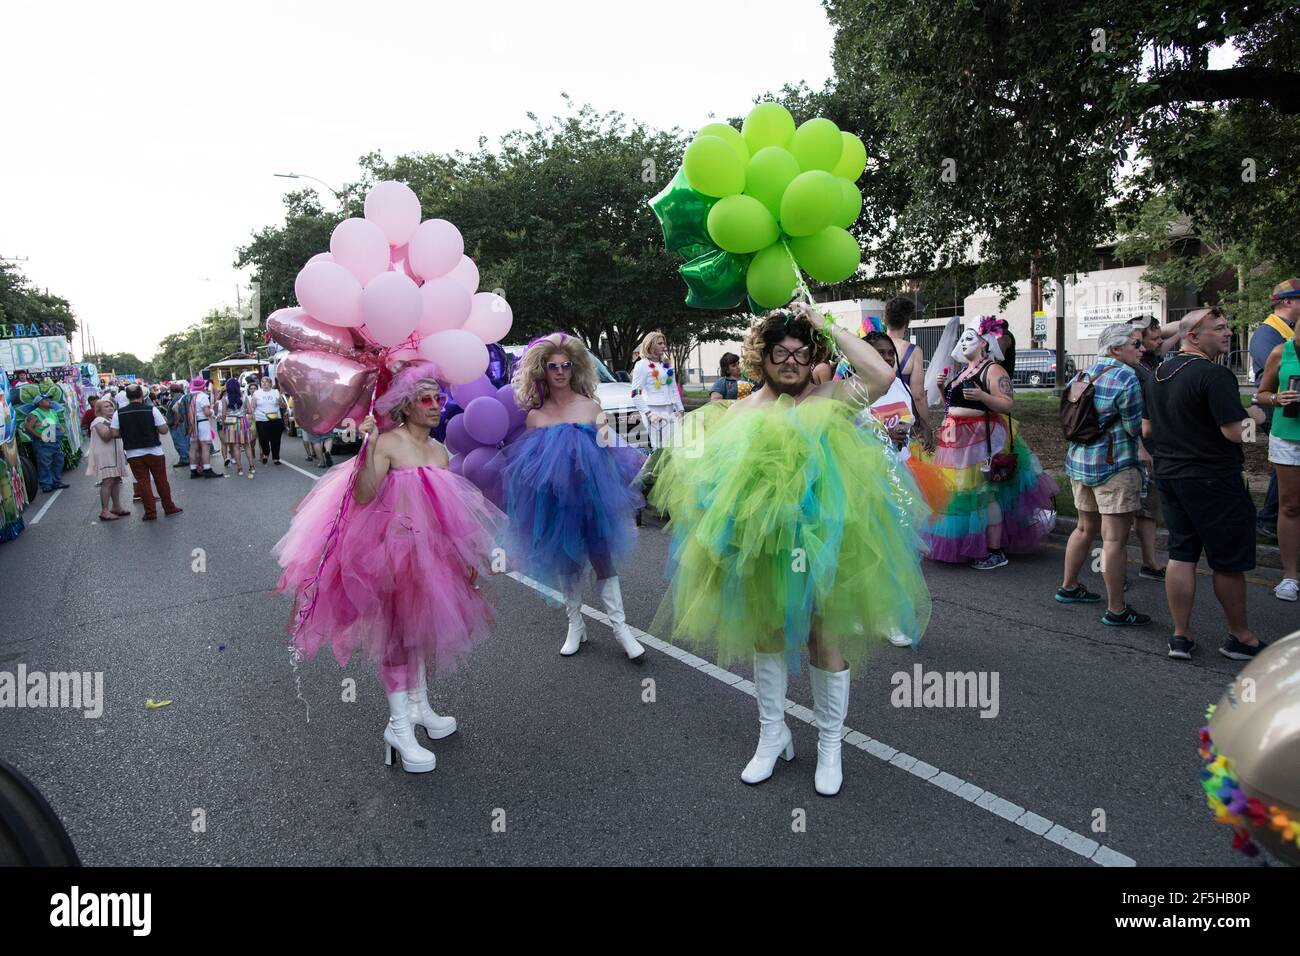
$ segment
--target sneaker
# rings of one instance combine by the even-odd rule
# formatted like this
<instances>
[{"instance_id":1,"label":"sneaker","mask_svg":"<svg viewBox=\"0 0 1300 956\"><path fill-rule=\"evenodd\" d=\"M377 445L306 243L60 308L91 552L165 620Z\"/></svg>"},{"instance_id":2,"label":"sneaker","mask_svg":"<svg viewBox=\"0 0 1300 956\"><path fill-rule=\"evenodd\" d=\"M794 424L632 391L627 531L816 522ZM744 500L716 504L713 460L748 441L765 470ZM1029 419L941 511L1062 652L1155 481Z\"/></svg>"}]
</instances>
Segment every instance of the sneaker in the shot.
<instances>
[{"instance_id":1,"label":"sneaker","mask_svg":"<svg viewBox=\"0 0 1300 956\"><path fill-rule=\"evenodd\" d=\"M986 558L971 562L969 566L974 569L981 570L990 570L999 568L1005 566L1009 563L1004 554L993 550Z\"/></svg>"},{"instance_id":2,"label":"sneaker","mask_svg":"<svg viewBox=\"0 0 1300 956\"><path fill-rule=\"evenodd\" d=\"M1139 570L1138 577L1152 580L1164 581L1166 577L1166 571L1162 568L1158 568L1142 565Z\"/></svg>"},{"instance_id":3,"label":"sneaker","mask_svg":"<svg viewBox=\"0 0 1300 956\"><path fill-rule=\"evenodd\" d=\"M911 647L912 643L911 639L900 631L894 631L889 634L888 639L893 646L900 647Z\"/></svg>"},{"instance_id":4,"label":"sneaker","mask_svg":"<svg viewBox=\"0 0 1300 956\"><path fill-rule=\"evenodd\" d=\"M1063 603L1095 603L1101 600L1100 595L1089 591L1081 584L1070 590L1059 588L1054 596L1056 601Z\"/></svg>"},{"instance_id":5,"label":"sneaker","mask_svg":"<svg viewBox=\"0 0 1300 956\"><path fill-rule=\"evenodd\" d=\"M1168 639L1168 657L1176 659L1190 660L1195 646L1195 642L1181 635L1174 635Z\"/></svg>"},{"instance_id":6,"label":"sneaker","mask_svg":"<svg viewBox=\"0 0 1300 956\"><path fill-rule=\"evenodd\" d=\"M1277 542L1277 535L1276 528L1268 526L1257 524L1257 534L1261 537L1273 542Z\"/></svg>"},{"instance_id":7,"label":"sneaker","mask_svg":"<svg viewBox=\"0 0 1300 956\"><path fill-rule=\"evenodd\" d=\"M1274 590L1275 597L1281 600L1289 602L1296 602L1300 594L1300 582L1295 579L1285 578Z\"/></svg>"},{"instance_id":8,"label":"sneaker","mask_svg":"<svg viewBox=\"0 0 1300 956\"><path fill-rule=\"evenodd\" d=\"M1149 624L1152 620L1150 616L1136 611L1127 605L1121 612L1117 613L1107 611L1101 619L1103 624L1110 626L1144 626Z\"/></svg>"},{"instance_id":9,"label":"sneaker","mask_svg":"<svg viewBox=\"0 0 1300 956\"><path fill-rule=\"evenodd\" d=\"M1264 650L1268 645L1262 640L1256 645L1249 645L1237 640L1233 635L1229 634L1224 644L1220 649L1220 653L1225 657L1232 660L1243 661L1254 659L1260 651Z\"/></svg>"}]
</instances>

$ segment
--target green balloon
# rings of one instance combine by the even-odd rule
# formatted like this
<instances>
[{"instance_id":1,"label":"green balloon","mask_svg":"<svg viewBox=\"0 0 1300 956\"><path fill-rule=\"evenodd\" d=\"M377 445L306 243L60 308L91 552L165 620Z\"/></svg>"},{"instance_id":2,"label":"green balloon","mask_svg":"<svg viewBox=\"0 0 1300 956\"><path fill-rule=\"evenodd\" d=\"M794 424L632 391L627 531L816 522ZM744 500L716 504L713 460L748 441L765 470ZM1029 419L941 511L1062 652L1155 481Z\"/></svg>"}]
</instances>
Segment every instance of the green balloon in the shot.
<instances>
[{"instance_id":1,"label":"green balloon","mask_svg":"<svg viewBox=\"0 0 1300 956\"><path fill-rule=\"evenodd\" d=\"M856 181L864 171L867 157L865 147L860 138L849 132L841 131L842 151L839 159L831 171L835 175L845 179L852 183Z\"/></svg>"},{"instance_id":2,"label":"green balloon","mask_svg":"<svg viewBox=\"0 0 1300 956\"><path fill-rule=\"evenodd\" d=\"M711 249L714 245L707 232L707 215L716 200L706 196L691 188L683 170L679 168L671 181L661 192L649 200L649 204L659 221L664 235L665 247L672 252L680 252L688 258L693 258L688 249L692 246L705 246Z\"/></svg>"},{"instance_id":3,"label":"green balloon","mask_svg":"<svg viewBox=\"0 0 1300 956\"><path fill-rule=\"evenodd\" d=\"M819 169L802 173L791 182L782 197L780 209L780 224L783 231L792 236L808 236L820 231L830 225L843 198L839 179L827 172Z\"/></svg>"},{"instance_id":4,"label":"green balloon","mask_svg":"<svg viewBox=\"0 0 1300 956\"><path fill-rule=\"evenodd\" d=\"M746 288L751 299L765 309L777 308L788 303L793 296L798 280L796 267L781 240L757 252L750 262L746 277Z\"/></svg>"},{"instance_id":5,"label":"green balloon","mask_svg":"<svg viewBox=\"0 0 1300 956\"><path fill-rule=\"evenodd\" d=\"M688 146L684 154L683 167L688 181L693 188L705 195L719 198L740 193L744 187L744 164L737 153L727 141L718 136L702 135L696 137Z\"/></svg>"},{"instance_id":6,"label":"green balloon","mask_svg":"<svg viewBox=\"0 0 1300 956\"><path fill-rule=\"evenodd\" d=\"M764 147L773 146L784 148L788 147L795 132L795 124L793 118L787 109L779 103L767 102L756 105L746 117L742 125L742 135L752 156Z\"/></svg>"},{"instance_id":7,"label":"green balloon","mask_svg":"<svg viewBox=\"0 0 1300 956\"><path fill-rule=\"evenodd\" d=\"M710 237L722 249L736 254L752 253L773 243L779 237L779 230L775 218L761 202L752 197L744 195L732 195L719 200L710 211L708 219L708 229Z\"/></svg>"},{"instance_id":8,"label":"green balloon","mask_svg":"<svg viewBox=\"0 0 1300 956\"><path fill-rule=\"evenodd\" d=\"M816 170L830 171L836 166L842 153L843 143L838 127L830 119L817 118L808 121L798 127L793 136L789 147L803 171Z\"/></svg>"},{"instance_id":9,"label":"green balloon","mask_svg":"<svg viewBox=\"0 0 1300 956\"><path fill-rule=\"evenodd\" d=\"M719 309L734 308L745 296L745 264L747 257L734 255L723 250L715 249L709 253L695 258L679 267L679 272L688 286L686 306L698 308Z\"/></svg>"},{"instance_id":10,"label":"green balloon","mask_svg":"<svg viewBox=\"0 0 1300 956\"><path fill-rule=\"evenodd\" d=\"M823 283L834 283L844 281L856 273L861 260L861 249L853 236L844 229L835 226L831 226L811 236L791 239L789 245L800 267L812 278Z\"/></svg>"},{"instance_id":11,"label":"green balloon","mask_svg":"<svg viewBox=\"0 0 1300 956\"><path fill-rule=\"evenodd\" d=\"M857 219L862 209L863 199L860 190L849 180L836 177L840 187L841 195L830 224L847 230Z\"/></svg>"},{"instance_id":12,"label":"green balloon","mask_svg":"<svg viewBox=\"0 0 1300 956\"><path fill-rule=\"evenodd\" d=\"M747 163L750 157L750 152L740 132L728 123L714 122L703 127L696 133L697 137L707 135L716 136L729 143L740 159L743 164Z\"/></svg>"},{"instance_id":13,"label":"green balloon","mask_svg":"<svg viewBox=\"0 0 1300 956\"><path fill-rule=\"evenodd\" d=\"M746 168L745 194L752 196L764 204L774 217L779 217L781 198L791 181L801 173L798 162L788 150L777 146L769 146L761 149L751 157Z\"/></svg>"}]
</instances>

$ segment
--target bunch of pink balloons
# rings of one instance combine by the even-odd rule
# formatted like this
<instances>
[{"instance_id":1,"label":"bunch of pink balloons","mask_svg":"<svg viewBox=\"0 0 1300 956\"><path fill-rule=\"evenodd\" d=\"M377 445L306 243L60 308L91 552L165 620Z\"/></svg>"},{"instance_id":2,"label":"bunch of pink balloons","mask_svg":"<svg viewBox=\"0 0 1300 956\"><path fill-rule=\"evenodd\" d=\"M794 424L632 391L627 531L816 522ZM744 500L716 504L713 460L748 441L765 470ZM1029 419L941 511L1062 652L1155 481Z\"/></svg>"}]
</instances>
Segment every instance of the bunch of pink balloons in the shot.
<instances>
[{"instance_id":1,"label":"bunch of pink balloons","mask_svg":"<svg viewBox=\"0 0 1300 956\"><path fill-rule=\"evenodd\" d=\"M502 503L502 487L500 473L504 461L499 455L500 448L522 436L525 430L526 413L516 405L512 385L495 386L484 376L470 383L452 388L453 395L464 411L449 422L444 443L453 454L449 465L450 469L471 481L499 507Z\"/></svg>"},{"instance_id":2,"label":"bunch of pink balloons","mask_svg":"<svg viewBox=\"0 0 1300 956\"><path fill-rule=\"evenodd\" d=\"M512 327L512 312L503 297L490 292L478 292L479 270L464 252L464 240L455 226L443 219L421 220L421 205L415 193L403 183L388 181L377 183L364 198L364 218L346 218L332 232L329 251L315 254L296 276L295 291L299 307L277 310L266 320L270 336L292 353L281 362L277 375L284 389L294 398L296 419L307 430L321 435L349 417L358 422L365 415L379 366L419 358L435 363L444 385L466 385L482 377L490 359L485 345L501 340Z\"/></svg>"}]
</instances>

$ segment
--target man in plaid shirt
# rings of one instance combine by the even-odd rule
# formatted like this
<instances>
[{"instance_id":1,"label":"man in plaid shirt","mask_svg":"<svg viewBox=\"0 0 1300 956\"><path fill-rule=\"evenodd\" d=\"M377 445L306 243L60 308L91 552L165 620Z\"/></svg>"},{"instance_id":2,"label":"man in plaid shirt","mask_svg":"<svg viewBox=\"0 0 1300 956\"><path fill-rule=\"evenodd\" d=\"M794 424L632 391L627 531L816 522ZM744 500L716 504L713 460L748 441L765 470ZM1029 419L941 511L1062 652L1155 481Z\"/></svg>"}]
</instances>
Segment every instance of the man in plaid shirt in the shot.
<instances>
[{"instance_id":1,"label":"man in plaid shirt","mask_svg":"<svg viewBox=\"0 0 1300 956\"><path fill-rule=\"evenodd\" d=\"M1060 603L1095 603L1101 599L1079 583L1079 574L1099 531L1103 542L1103 574L1107 595L1107 609L1101 623L1111 626L1143 626L1152 620L1128 606L1125 599L1126 557L1125 546L1135 515L1141 507L1141 477L1138 446L1143 412L1141 385L1134 368L1142 359L1142 333L1124 322L1106 327L1097 339L1100 358L1086 373L1094 383L1093 402L1104 437L1090 444L1069 443L1065 468L1070 477L1079 520L1067 543L1063 583L1054 597Z\"/></svg>"}]
</instances>

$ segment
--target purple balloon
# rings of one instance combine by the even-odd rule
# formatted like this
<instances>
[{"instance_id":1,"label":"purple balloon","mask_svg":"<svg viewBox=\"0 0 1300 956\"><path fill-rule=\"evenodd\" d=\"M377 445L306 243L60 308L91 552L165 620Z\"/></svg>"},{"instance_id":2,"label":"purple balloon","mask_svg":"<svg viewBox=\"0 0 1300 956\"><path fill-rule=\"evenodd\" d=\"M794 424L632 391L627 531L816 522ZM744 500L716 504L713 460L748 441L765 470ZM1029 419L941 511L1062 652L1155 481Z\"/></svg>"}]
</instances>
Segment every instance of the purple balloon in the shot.
<instances>
[{"instance_id":1,"label":"purple balloon","mask_svg":"<svg viewBox=\"0 0 1300 956\"><path fill-rule=\"evenodd\" d=\"M451 420L448 425L444 442L449 449L454 453L463 455L473 449L478 443L466 433L465 415L462 413Z\"/></svg>"},{"instance_id":2,"label":"purple balloon","mask_svg":"<svg viewBox=\"0 0 1300 956\"><path fill-rule=\"evenodd\" d=\"M518 440L526 433L527 429L526 425L522 424L513 429L506 437L505 442L508 444Z\"/></svg>"},{"instance_id":3,"label":"purple balloon","mask_svg":"<svg viewBox=\"0 0 1300 956\"><path fill-rule=\"evenodd\" d=\"M482 490L488 492L499 479L500 463L495 461L500 452L494 447L481 446L472 450L465 454L461 474Z\"/></svg>"},{"instance_id":4,"label":"purple balloon","mask_svg":"<svg viewBox=\"0 0 1300 956\"><path fill-rule=\"evenodd\" d=\"M462 475L462 469L464 461L464 456L459 454L451 456L448 465L448 470L453 473L458 475Z\"/></svg>"},{"instance_id":5,"label":"purple balloon","mask_svg":"<svg viewBox=\"0 0 1300 956\"><path fill-rule=\"evenodd\" d=\"M460 385L452 386L452 394L456 402L463 408L467 408L473 400L479 397L487 397L494 396L497 391L485 374L471 382Z\"/></svg>"},{"instance_id":6,"label":"purple balloon","mask_svg":"<svg viewBox=\"0 0 1300 956\"><path fill-rule=\"evenodd\" d=\"M510 418L510 426L512 430L525 421L527 412L519 407L515 399L515 393L512 385L508 384L500 387L496 392L497 400L506 408Z\"/></svg>"},{"instance_id":7,"label":"purple balloon","mask_svg":"<svg viewBox=\"0 0 1300 956\"><path fill-rule=\"evenodd\" d=\"M465 419L465 429L468 436L483 445L495 445L503 440L509 430L510 425L508 411L493 397L479 397L472 400L465 408L463 415L458 417Z\"/></svg>"}]
</instances>

